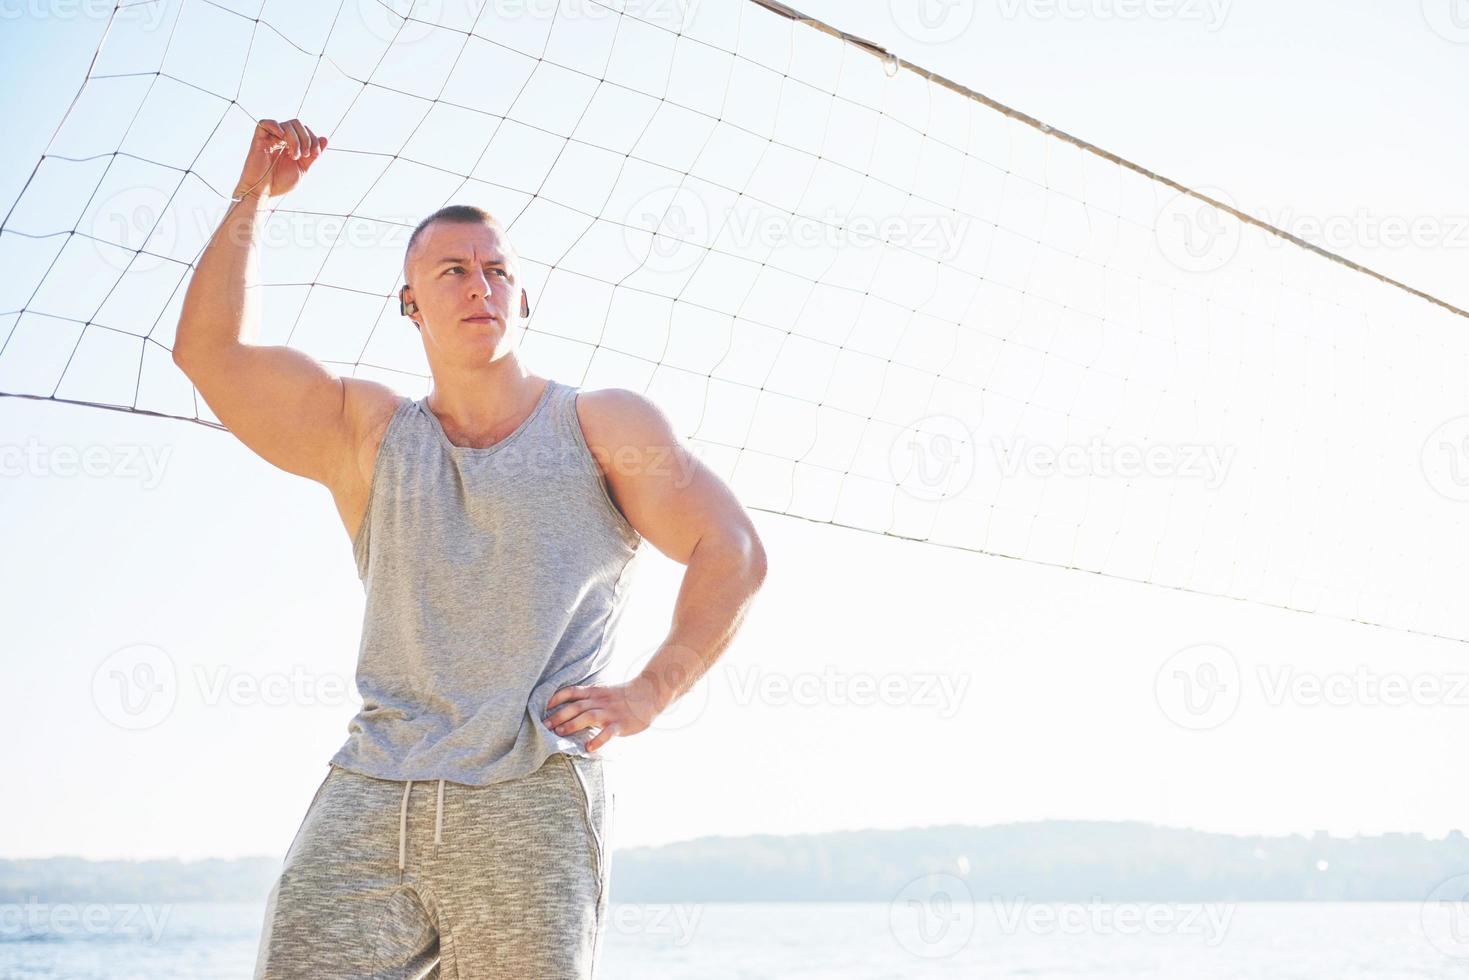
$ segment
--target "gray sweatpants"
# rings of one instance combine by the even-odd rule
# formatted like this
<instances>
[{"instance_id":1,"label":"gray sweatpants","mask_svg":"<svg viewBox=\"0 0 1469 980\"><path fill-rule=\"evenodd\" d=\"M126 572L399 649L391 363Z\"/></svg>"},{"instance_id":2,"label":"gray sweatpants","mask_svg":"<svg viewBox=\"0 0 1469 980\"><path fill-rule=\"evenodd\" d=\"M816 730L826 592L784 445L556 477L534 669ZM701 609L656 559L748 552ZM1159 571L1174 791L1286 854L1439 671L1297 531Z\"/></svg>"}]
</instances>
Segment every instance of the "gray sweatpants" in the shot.
<instances>
[{"instance_id":1,"label":"gray sweatpants","mask_svg":"<svg viewBox=\"0 0 1469 980\"><path fill-rule=\"evenodd\" d=\"M609 831L613 805L601 759L557 754L529 776L481 787L441 781L403 782L380 779L333 766L315 793L269 896L255 973L255 979L371 980L591 980L595 975L610 880Z\"/></svg>"}]
</instances>

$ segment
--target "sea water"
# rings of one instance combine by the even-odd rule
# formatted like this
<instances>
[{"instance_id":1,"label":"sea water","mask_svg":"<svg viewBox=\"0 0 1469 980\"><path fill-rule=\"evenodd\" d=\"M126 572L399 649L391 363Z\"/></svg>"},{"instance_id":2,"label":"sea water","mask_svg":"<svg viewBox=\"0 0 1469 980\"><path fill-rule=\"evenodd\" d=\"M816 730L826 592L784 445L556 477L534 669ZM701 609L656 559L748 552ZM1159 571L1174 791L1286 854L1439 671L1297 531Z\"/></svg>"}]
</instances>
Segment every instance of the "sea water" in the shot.
<instances>
[{"instance_id":1,"label":"sea water","mask_svg":"<svg viewBox=\"0 0 1469 980\"><path fill-rule=\"evenodd\" d=\"M1469 930L1432 919L1438 912L1419 903L1254 903L1134 904L998 902L982 905L911 909L892 903L728 903L614 904L609 906L599 973L602 980L721 980L725 978L800 978L804 980L903 980L995 978L1125 980L1230 980L1268 976L1273 980L1445 980L1469 977ZM264 906L252 903L60 904L0 905L0 978L7 980L243 980L252 976Z\"/></svg>"}]
</instances>

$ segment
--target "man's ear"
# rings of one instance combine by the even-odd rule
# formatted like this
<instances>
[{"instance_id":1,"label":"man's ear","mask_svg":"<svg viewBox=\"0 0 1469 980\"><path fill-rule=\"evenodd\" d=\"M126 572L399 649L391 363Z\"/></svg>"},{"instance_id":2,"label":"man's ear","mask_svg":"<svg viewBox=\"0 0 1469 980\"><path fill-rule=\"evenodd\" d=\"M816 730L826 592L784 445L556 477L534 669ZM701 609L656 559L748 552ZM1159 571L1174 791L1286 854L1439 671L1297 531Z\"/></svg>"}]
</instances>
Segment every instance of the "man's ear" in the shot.
<instances>
[{"instance_id":1,"label":"man's ear","mask_svg":"<svg viewBox=\"0 0 1469 980\"><path fill-rule=\"evenodd\" d=\"M521 298L520 315L522 319L530 317L530 310L527 292L522 288Z\"/></svg>"},{"instance_id":2,"label":"man's ear","mask_svg":"<svg viewBox=\"0 0 1469 980\"><path fill-rule=\"evenodd\" d=\"M407 297L410 287L406 284L399 289L400 310L400 314L404 316L408 316L418 311L417 304Z\"/></svg>"}]
</instances>

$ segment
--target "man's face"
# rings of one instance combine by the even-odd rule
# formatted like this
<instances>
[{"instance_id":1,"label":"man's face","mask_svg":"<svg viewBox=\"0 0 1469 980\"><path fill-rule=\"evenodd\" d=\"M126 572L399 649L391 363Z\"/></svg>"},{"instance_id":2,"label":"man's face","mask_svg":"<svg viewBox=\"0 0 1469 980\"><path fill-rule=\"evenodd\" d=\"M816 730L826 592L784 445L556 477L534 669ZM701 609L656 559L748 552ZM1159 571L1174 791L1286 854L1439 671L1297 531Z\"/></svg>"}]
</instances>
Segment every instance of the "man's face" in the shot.
<instances>
[{"instance_id":1,"label":"man's face","mask_svg":"<svg viewBox=\"0 0 1469 980\"><path fill-rule=\"evenodd\" d=\"M418 323L427 347L488 360L507 350L508 327L518 319L522 290L517 262L500 228L488 224L439 221L429 224L415 245L408 264L409 299L418 304L413 319Z\"/></svg>"}]
</instances>

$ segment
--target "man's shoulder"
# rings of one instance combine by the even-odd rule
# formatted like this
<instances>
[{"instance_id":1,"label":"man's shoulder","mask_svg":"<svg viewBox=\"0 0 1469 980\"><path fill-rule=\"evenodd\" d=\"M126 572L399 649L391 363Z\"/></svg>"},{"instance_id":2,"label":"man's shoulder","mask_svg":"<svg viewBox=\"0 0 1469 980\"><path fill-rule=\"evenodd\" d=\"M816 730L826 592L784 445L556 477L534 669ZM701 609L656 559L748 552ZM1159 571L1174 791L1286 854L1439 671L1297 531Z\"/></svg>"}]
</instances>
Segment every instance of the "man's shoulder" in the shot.
<instances>
[{"instance_id":1,"label":"man's shoulder","mask_svg":"<svg viewBox=\"0 0 1469 980\"><path fill-rule=\"evenodd\" d=\"M342 381L344 391L343 413L352 430L361 436L381 431L402 404L409 400L386 384L367 379L343 377Z\"/></svg>"},{"instance_id":2,"label":"man's shoulder","mask_svg":"<svg viewBox=\"0 0 1469 980\"><path fill-rule=\"evenodd\" d=\"M366 379L343 377L343 413L353 445L354 476L370 482L373 465L389 422L408 398L382 383Z\"/></svg>"},{"instance_id":3,"label":"man's shoulder","mask_svg":"<svg viewBox=\"0 0 1469 980\"><path fill-rule=\"evenodd\" d=\"M651 429L657 429L666 424L663 414L655 402L642 393L626 388L609 387L596 389L578 389L575 401L577 415L588 443L594 448L611 448L634 444Z\"/></svg>"}]
</instances>

